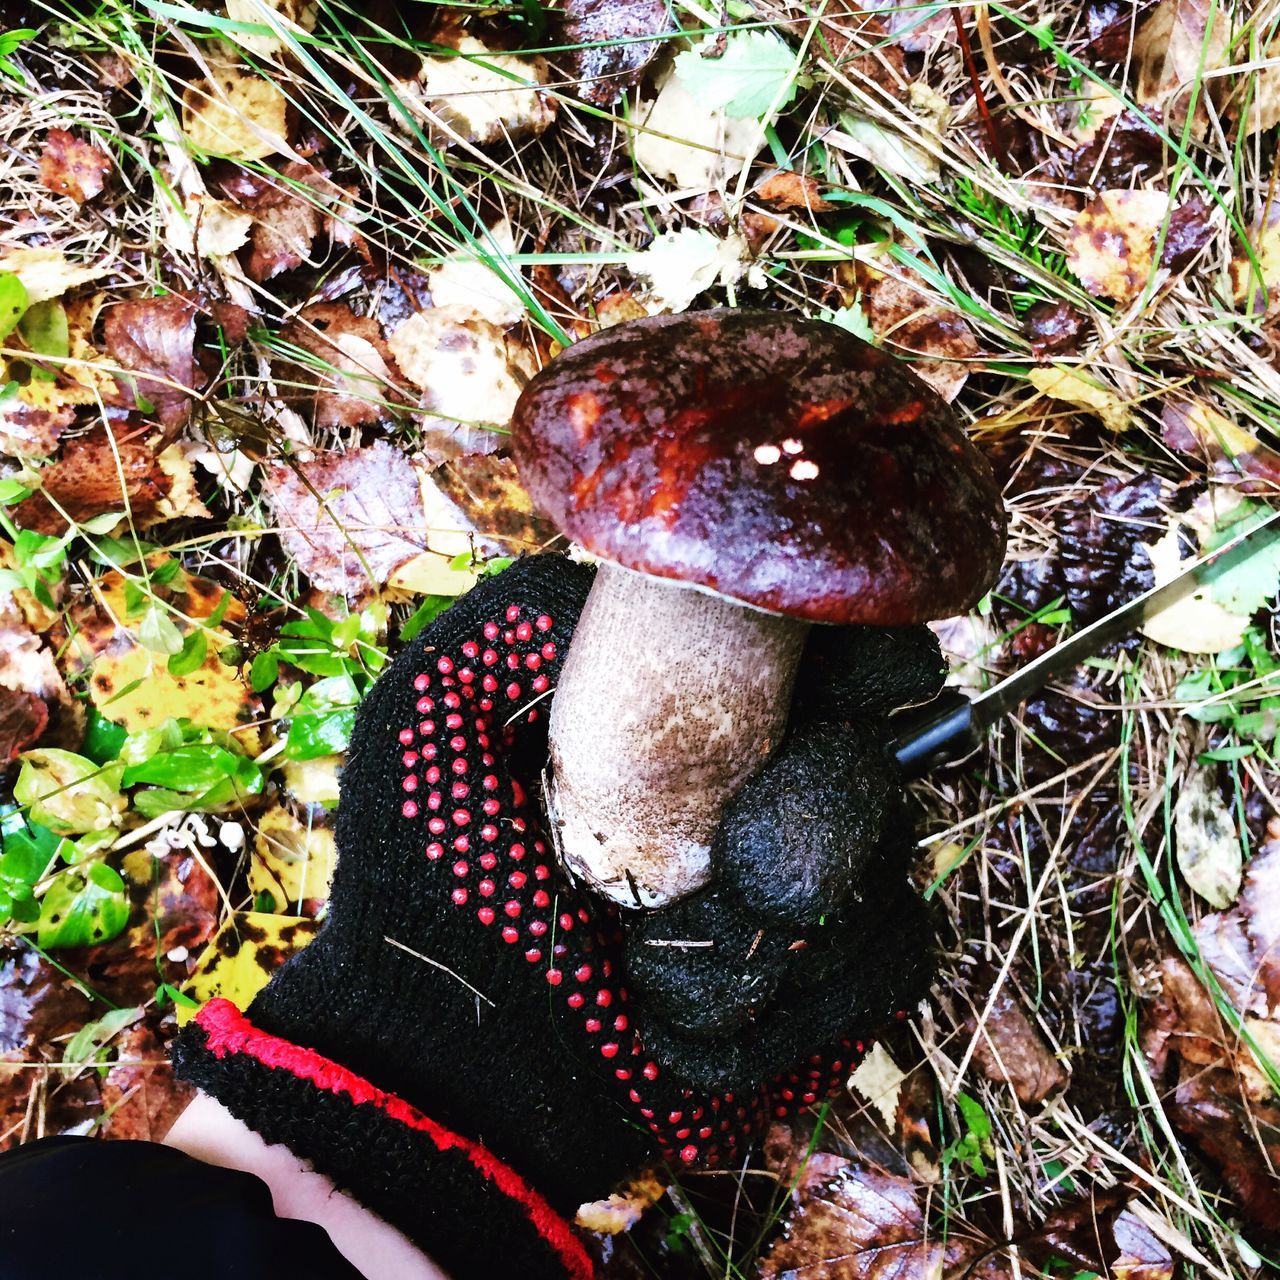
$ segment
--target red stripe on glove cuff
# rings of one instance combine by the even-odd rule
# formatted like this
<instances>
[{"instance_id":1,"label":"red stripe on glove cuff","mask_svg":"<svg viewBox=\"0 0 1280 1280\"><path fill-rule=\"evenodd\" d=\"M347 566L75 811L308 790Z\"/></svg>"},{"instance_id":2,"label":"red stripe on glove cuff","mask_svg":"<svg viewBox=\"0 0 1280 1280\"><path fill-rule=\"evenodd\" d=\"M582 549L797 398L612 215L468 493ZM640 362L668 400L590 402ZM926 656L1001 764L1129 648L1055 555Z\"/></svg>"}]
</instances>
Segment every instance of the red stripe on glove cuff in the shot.
<instances>
[{"instance_id":1,"label":"red stripe on glove cuff","mask_svg":"<svg viewBox=\"0 0 1280 1280\"><path fill-rule=\"evenodd\" d=\"M521 1176L478 1143L452 1132L397 1096L382 1091L362 1077L315 1052L255 1028L233 1003L224 999L211 999L194 1018L207 1036L207 1049L218 1059L241 1053L270 1068L283 1070L327 1092L345 1096L356 1104L370 1104L382 1110L389 1118L426 1135L439 1151L459 1151L486 1181L520 1207L543 1240L557 1254L571 1280L591 1280L595 1270L588 1254L567 1223Z\"/></svg>"}]
</instances>

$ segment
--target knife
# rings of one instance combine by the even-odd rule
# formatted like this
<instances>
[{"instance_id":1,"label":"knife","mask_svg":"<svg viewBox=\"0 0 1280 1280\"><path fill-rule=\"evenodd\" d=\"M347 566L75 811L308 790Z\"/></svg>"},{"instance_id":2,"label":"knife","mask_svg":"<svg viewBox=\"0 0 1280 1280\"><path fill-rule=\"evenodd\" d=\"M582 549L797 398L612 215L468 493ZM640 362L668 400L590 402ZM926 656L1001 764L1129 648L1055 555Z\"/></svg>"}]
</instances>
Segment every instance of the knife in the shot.
<instances>
[{"instance_id":1,"label":"knife","mask_svg":"<svg viewBox=\"0 0 1280 1280\"><path fill-rule=\"evenodd\" d=\"M932 702L896 713L890 720L895 756L905 777L918 777L936 766L962 758L979 745L990 728L1049 682L1139 628L1142 624L1280 539L1280 511L1273 511L1265 518L1198 559L1171 580L1142 593L1109 614L1078 631L990 689L972 698L955 689L946 689Z\"/></svg>"}]
</instances>

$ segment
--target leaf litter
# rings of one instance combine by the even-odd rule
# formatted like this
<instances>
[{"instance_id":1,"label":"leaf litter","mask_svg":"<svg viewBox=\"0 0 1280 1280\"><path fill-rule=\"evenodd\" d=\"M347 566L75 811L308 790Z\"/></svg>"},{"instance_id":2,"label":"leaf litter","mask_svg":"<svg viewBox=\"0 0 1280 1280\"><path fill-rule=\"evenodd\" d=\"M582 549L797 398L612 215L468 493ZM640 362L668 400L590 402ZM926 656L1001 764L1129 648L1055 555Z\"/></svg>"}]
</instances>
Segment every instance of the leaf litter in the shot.
<instances>
[{"instance_id":1,"label":"leaf litter","mask_svg":"<svg viewBox=\"0 0 1280 1280\"><path fill-rule=\"evenodd\" d=\"M209 33L181 16L68 16L22 44L0 106L13 144L0 159L17 210L0 247L0 324L7 325L0 436L0 757L10 757L0 819L0 1015L5 1143L88 1125L117 1136L158 1136L183 1099L159 1060L190 993L247 998L315 930L331 862L331 814L353 708L397 645L508 554L560 545L520 489L504 432L518 389L565 340L619 319L707 305L768 305L826 317L905 360L953 403L997 468L1011 515L1010 556L982 612L941 622L956 682L979 690L1214 544L1276 492L1280 219L1274 194L1275 46L1264 10L1177 0L1037 6L751 3L716 12L639 0L444 12L414 6L393 45L337 26L329 5L273 1L277 30ZM1249 573L1059 681L999 727L980 753L914 788L924 847L914 872L939 909L940 976L931 1000L885 1037L874 1076L774 1138L746 1171L661 1182L599 1217L605 1275L1094 1275L1253 1274L1275 1216L1275 929L1276 562L1261 556ZM32 780L41 761L108 782L70 831ZM212 14L259 25L260 11L233 0ZM29 947L55 940L67 977Z\"/></svg>"}]
</instances>

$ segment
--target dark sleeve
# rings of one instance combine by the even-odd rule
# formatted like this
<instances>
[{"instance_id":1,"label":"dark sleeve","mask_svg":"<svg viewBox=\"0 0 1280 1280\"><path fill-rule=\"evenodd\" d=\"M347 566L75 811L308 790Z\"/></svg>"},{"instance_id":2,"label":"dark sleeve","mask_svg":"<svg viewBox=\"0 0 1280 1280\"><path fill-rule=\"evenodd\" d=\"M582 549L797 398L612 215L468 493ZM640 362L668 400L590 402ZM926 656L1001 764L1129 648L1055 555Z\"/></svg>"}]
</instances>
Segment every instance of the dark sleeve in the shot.
<instances>
[{"instance_id":1,"label":"dark sleeve","mask_svg":"<svg viewBox=\"0 0 1280 1280\"><path fill-rule=\"evenodd\" d=\"M47 1280L52 1276L91 1276L98 1280L136 1280L139 1275L174 1275L186 1280L274 1280L304 1275L310 1280L360 1280L361 1273L345 1260L319 1225L275 1217L268 1185L253 1175L203 1163L179 1151L155 1143L54 1136L0 1154L0 1253L4 1280Z\"/></svg>"}]
</instances>

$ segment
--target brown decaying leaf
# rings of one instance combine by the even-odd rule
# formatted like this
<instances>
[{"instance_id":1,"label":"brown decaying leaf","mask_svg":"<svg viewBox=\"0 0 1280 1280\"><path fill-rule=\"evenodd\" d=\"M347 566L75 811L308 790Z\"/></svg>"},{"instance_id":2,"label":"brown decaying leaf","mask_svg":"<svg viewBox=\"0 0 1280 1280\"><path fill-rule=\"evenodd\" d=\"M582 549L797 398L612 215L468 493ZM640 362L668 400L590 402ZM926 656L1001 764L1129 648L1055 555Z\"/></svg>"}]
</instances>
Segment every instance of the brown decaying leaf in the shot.
<instances>
[{"instance_id":1,"label":"brown decaying leaf","mask_svg":"<svg viewBox=\"0 0 1280 1280\"><path fill-rule=\"evenodd\" d=\"M909 1179L867 1168L823 1151L810 1155L792 1192L792 1204L782 1224L782 1234L765 1255L757 1273L759 1280L901 1280L919 1280L947 1275L991 1276L991 1271L970 1269L986 1248L977 1241L952 1232L947 1239L926 1224L915 1186Z\"/></svg>"},{"instance_id":2,"label":"brown decaying leaf","mask_svg":"<svg viewBox=\"0 0 1280 1280\"><path fill-rule=\"evenodd\" d=\"M953 17L948 6L936 11L923 10L917 0L867 0L865 8L879 18L897 45L910 52L927 52L942 43L958 43L958 37ZM971 5L959 5L958 16L967 29L972 27L973 9Z\"/></svg>"},{"instance_id":3,"label":"brown decaying leaf","mask_svg":"<svg viewBox=\"0 0 1280 1280\"><path fill-rule=\"evenodd\" d=\"M817 23L810 46L810 55L828 61L849 81L870 80L889 93L901 98L909 83L903 45L891 39L882 16L868 11L875 3L857 4L850 0L830 0L816 10L798 0L782 7L786 14L785 26L796 38L803 38L816 17Z\"/></svg>"},{"instance_id":4,"label":"brown decaying leaf","mask_svg":"<svg viewBox=\"0 0 1280 1280\"><path fill-rule=\"evenodd\" d=\"M217 183L226 199L253 217L249 248L245 263L246 273L255 281L266 281L307 261L318 236L327 228L331 237L335 236L334 212L341 204L347 193L331 180L327 170L302 161L288 161L276 173L251 171L237 166L223 173Z\"/></svg>"},{"instance_id":5,"label":"brown decaying leaf","mask_svg":"<svg viewBox=\"0 0 1280 1280\"><path fill-rule=\"evenodd\" d=\"M1088 37L1087 50L1097 61L1105 63L1121 63L1128 57L1133 35L1135 22L1140 23L1147 13L1158 4L1161 0L1088 0L1085 10L1085 20Z\"/></svg>"},{"instance_id":6,"label":"brown decaying leaf","mask_svg":"<svg viewBox=\"0 0 1280 1280\"><path fill-rule=\"evenodd\" d=\"M1231 421L1206 402L1167 398L1161 410L1162 438L1171 448L1209 463L1215 475L1230 481L1242 492L1275 496L1280 490L1280 453Z\"/></svg>"},{"instance_id":7,"label":"brown decaying leaf","mask_svg":"<svg viewBox=\"0 0 1280 1280\"><path fill-rule=\"evenodd\" d=\"M104 339L109 356L124 369L138 374L137 378L118 377L124 402L136 406L140 398L150 403L159 422L167 428L180 426L190 415L191 398L198 384L198 373L193 354L197 308L195 298L181 293L122 302L107 309L104 322Z\"/></svg>"},{"instance_id":8,"label":"brown decaying leaf","mask_svg":"<svg viewBox=\"0 0 1280 1280\"><path fill-rule=\"evenodd\" d=\"M70 522L79 523L110 511L128 509L137 525L147 525L162 517L164 501L172 489L172 477L161 468L156 451L143 442L110 440L104 430L74 439L64 450L62 456L40 472L41 488L17 505L12 514L18 525L52 536L64 534Z\"/></svg>"},{"instance_id":9,"label":"brown decaying leaf","mask_svg":"<svg viewBox=\"0 0 1280 1280\"><path fill-rule=\"evenodd\" d=\"M1142 105L1160 108L1171 126L1181 129L1191 107L1191 96L1198 76L1222 68L1229 43L1231 14L1218 0L1164 0L1136 33L1132 53L1138 69L1137 99ZM1195 106L1194 130L1200 137L1208 123L1207 99L1214 82L1206 78L1199 83Z\"/></svg>"},{"instance_id":10,"label":"brown decaying leaf","mask_svg":"<svg viewBox=\"0 0 1280 1280\"><path fill-rule=\"evenodd\" d=\"M890 274L860 260L854 267L862 308L871 327L890 351L909 360L911 369L949 402L957 396L967 379L971 362L979 351L977 339L961 314L933 300L922 282L917 284L913 272L896 262Z\"/></svg>"},{"instance_id":11,"label":"brown decaying leaf","mask_svg":"<svg viewBox=\"0 0 1280 1280\"><path fill-rule=\"evenodd\" d=\"M49 717L48 708L42 699L31 693L0 686L0 771L12 762L19 753L36 743L47 726Z\"/></svg>"},{"instance_id":12,"label":"brown decaying leaf","mask_svg":"<svg viewBox=\"0 0 1280 1280\"><path fill-rule=\"evenodd\" d=\"M433 471L431 477L440 491L456 508L464 523L514 554L527 554L550 547L560 537L557 528L537 512L521 482L513 459L488 455L473 455L456 458Z\"/></svg>"},{"instance_id":13,"label":"brown decaying leaf","mask_svg":"<svg viewBox=\"0 0 1280 1280\"><path fill-rule=\"evenodd\" d=\"M398 397L393 384L392 358L375 319L355 315L346 304L336 302L307 305L279 333L282 341L310 352L318 364L303 364L285 360L280 371L283 397L321 429L350 428L377 422L393 415Z\"/></svg>"},{"instance_id":14,"label":"brown decaying leaf","mask_svg":"<svg viewBox=\"0 0 1280 1280\"><path fill-rule=\"evenodd\" d=\"M268 471L265 491L280 524L282 541L299 566L317 588L357 600L377 590L399 566L426 550L427 534L417 473L402 452L383 441L369 447L317 455L313 460L292 465L274 464Z\"/></svg>"},{"instance_id":15,"label":"brown decaying leaf","mask_svg":"<svg viewBox=\"0 0 1280 1280\"><path fill-rule=\"evenodd\" d=\"M1061 1065L1027 1017L1016 998L1007 989L1002 989L981 1027L974 1026L969 1033L978 1035L973 1058L987 1079L1011 1084L1017 1097L1024 1103L1037 1104L1066 1081L1067 1076Z\"/></svg>"},{"instance_id":16,"label":"brown decaying leaf","mask_svg":"<svg viewBox=\"0 0 1280 1280\"><path fill-rule=\"evenodd\" d=\"M49 720L40 732L43 746L79 747L83 726L83 710L72 696L55 664L53 652L31 628L17 600L9 593L0 593L0 690L37 698L43 705ZM44 613L43 607L31 600L31 605ZM47 626L51 624L51 617L37 624Z\"/></svg>"},{"instance_id":17,"label":"brown decaying leaf","mask_svg":"<svg viewBox=\"0 0 1280 1280\"><path fill-rule=\"evenodd\" d=\"M154 1032L145 1025L133 1025L115 1039L116 1058L102 1082L101 1095L104 1117L101 1133L106 1138L160 1142L194 1095L195 1087L176 1078L168 1061L164 1046Z\"/></svg>"},{"instance_id":18,"label":"brown decaying leaf","mask_svg":"<svg viewBox=\"0 0 1280 1280\"><path fill-rule=\"evenodd\" d=\"M837 207L820 195L819 184L811 177L792 170L774 170L758 182L754 189L756 196L764 202L783 209L804 209L811 212L825 212Z\"/></svg>"},{"instance_id":19,"label":"brown decaying leaf","mask_svg":"<svg viewBox=\"0 0 1280 1280\"><path fill-rule=\"evenodd\" d=\"M106 176L112 169L111 159L94 145L61 128L51 128L39 161L40 182L50 191L68 196L80 205L103 191Z\"/></svg>"},{"instance_id":20,"label":"brown decaying leaf","mask_svg":"<svg viewBox=\"0 0 1280 1280\"><path fill-rule=\"evenodd\" d=\"M29 459L48 457L54 453L62 433L74 421L75 411L70 404L56 404L49 408L35 407L20 397L9 397L0 410L0 454Z\"/></svg>"},{"instance_id":21,"label":"brown decaying leaf","mask_svg":"<svg viewBox=\"0 0 1280 1280\"><path fill-rule=\"evenodd\" d=\"M1024 324L1036 356L1042 359L1046 356L1076 352L1090 328L1090 321L1084 313L1065 301L1036 303L1024 316Z\"/></svg>"},{"instance_id":22,"label":"brown decaying leaf","mask_svg":"<svg viewBox=\"0 0 1280 1280\"><path fill-rule=\"evenodd\" d=\"M627 89L639 82L645 71L662 49L665 41L639 39L645 35L660 36L674 30L673 18L665 0L568 0L563 11L558 43L577 46L565 55L565 62L583 100L598 106L608 106L617 101Z\"/></svg>"},{"instance_id":23,"label":"brown decaying leaf","mask_svg":"<svg viewBox=\"0 0 1280 1280\"><path fill-rule=\"evenodd\" d=\"M1167 1105L1174 1122L1222 1172L1244 1212L1257 1223L1270 1227L1280 1220L1280 1183L1274 1172L1280 1165L1280 1099L1235 1029L1227 1024L1208 992L1181 956L1165 956L1146 985L1151 995L1142 1010L1142 1046L1156 1078L1177 1081ZM1245 887L1238 902L1227 910L1205 916L1193 927L1201 954L1252 1036L1273 1063L1280 1057L1280 843L1262 845L1245 867Z\"/></svg>"}]
</instances>

